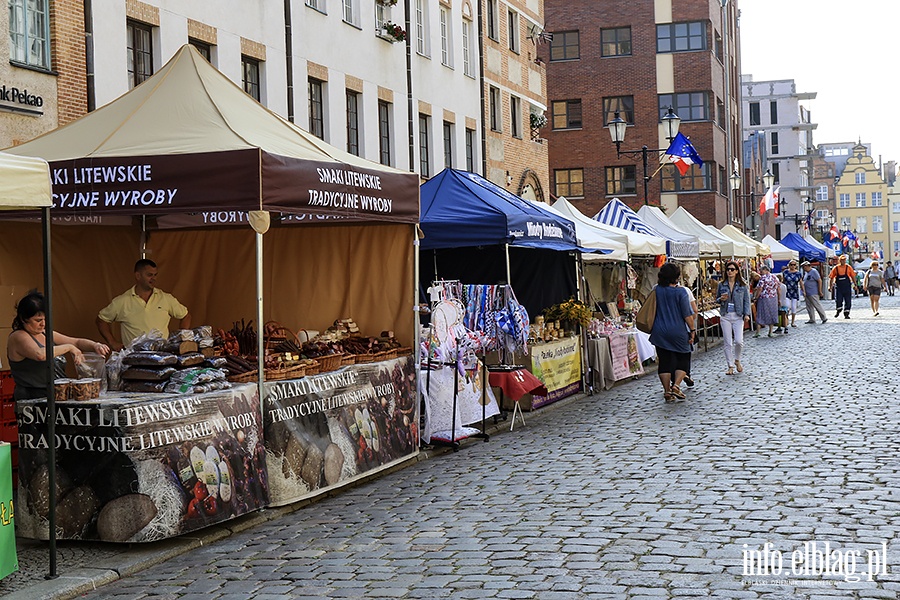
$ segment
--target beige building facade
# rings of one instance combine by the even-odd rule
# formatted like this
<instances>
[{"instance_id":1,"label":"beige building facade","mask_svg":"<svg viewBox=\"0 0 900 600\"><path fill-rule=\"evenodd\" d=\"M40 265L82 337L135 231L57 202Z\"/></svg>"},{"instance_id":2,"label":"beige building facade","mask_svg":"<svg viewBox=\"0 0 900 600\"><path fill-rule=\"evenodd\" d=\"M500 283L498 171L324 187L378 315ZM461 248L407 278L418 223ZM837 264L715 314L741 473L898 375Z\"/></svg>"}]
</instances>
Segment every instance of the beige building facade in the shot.
<instances>
[{"instance_id":1,"label":"beige building facade","mask_svg":"<svg viewBox=\"0 0 900 600\"><path fill-rule=\"evenodd\" d=\"M869 154L865 145L859 144L854 147L835 188L837 202L836 221L841 231L849 230L854 231L858 238L861 247L854 250L854 257L858 258L876 251L882 252L888 258L891 254L892 209L889 204L888 187L881 175L881 170Z\"/></svg>"}]
</instances>

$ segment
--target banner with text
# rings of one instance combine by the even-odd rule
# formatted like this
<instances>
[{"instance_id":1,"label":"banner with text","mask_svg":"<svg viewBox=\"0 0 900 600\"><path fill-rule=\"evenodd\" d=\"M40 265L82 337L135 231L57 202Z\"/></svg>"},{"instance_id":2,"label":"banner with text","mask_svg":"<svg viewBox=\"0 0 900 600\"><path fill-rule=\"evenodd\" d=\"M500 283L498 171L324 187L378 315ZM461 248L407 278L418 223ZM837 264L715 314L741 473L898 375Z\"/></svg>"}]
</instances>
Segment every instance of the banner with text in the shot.
<instances>
[{"instance_id":1,"label":"banner with text","mask_svg":"<svg viewBox=\"0 0 900 600\"><path fill-rule=\"evenodd\" d=\"M545 396L533 395L532 408L536 408L553 402L576 393L581 390L581 356L580 339L576 337L568 337L561 340L531 346L531 372L544 383L549 395Z\"/></svg>"}]
</instances>

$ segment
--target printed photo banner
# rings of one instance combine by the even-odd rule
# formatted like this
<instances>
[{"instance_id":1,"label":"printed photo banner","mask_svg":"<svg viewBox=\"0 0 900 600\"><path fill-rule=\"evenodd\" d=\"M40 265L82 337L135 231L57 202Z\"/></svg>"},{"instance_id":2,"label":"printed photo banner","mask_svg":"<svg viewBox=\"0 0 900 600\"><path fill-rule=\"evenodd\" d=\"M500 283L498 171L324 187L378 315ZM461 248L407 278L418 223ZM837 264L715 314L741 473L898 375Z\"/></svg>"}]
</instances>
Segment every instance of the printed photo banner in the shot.
<instances>
[{"instance_id":1,"label":"printed photo banner","mask_svg":"<svg viewBox=\"0 0 900 600\"><path fill-rule=\"evenodd\" d=\"M0 579L18 570L16 547L14 519L14 509L11 460L11 445L0 441Z\"/></svg>"},{"instance_id":2,"label":"printed photo banner","mask_svg":"<svg viewBox=\"0 0 900 600\"><path fill-rule=\"evenodd\" d=\"M416 454L419 446L419 420L414 359L409 356L392 360L360 365L347 366L331 372L299 379L267 383L264 407L266 456L271 490L271 505L283 505L305 498L371 473Z\"/></svg>"},{"instance_id":3,"label":"printed photo banner","mask_svg":"<svg viewBox=\"0 0 900 600\"><path fill-rule=\"evenodd\" d=\"M633 332L617 331L608 337L613 369L613 374L616 381L643 374L644 370L639 356L637 335Z\"/></svg>"},{"instance_id":4,"label":"printed photo banner","mask_svg":"<svg viewBox=\"0 0 900 600\"><path fill-rule=\"evenodd\" d=\"M581 356L580 337L568 337L561 340L531 346L531 372L544 383L549 395L545 396L537 395L533 396L532 408L537 408L577 393L581 388Z\"/></svg>"},{"instance_id":5,"label":"printed photo banner","mask_svg":"<svg viewBox=\"0 0 900 600\"><path fill-rule=\"evenodd\" d=\"M181 396L156 394L77 402L57 402L56 432L58 497L56 511L58 538L123 542L146 542L173 537L245 514L268 505L269 496L257 385L244 383L231 389ZM31 539L48 539L49 489L47 418L46 400L19 401L17 408L19 432L19 484L16 503L17 534Z\"/></svg>"}]
</instances>

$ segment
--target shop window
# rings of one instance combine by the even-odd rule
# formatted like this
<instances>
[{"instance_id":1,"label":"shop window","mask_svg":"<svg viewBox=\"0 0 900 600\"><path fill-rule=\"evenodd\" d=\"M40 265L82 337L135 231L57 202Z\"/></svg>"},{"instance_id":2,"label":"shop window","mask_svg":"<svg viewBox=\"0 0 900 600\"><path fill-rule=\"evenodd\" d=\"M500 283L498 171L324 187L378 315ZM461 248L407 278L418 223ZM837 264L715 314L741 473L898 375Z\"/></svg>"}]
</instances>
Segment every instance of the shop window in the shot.
<instances>
[{"instance_id":1,"label":"shop window","mask_svg":"<svg viewBox=\"0 0 900 600\"><path fill-rule=\"evenodd\" d=\"M760 125L760 106L759 102L750 102L749 105L749 118L751 126L756 126Z\"/></svg>"},{"instance_id":2,"label":"shop window","mask_svg":"<svg viewBox=\"0 0 900 600\"><path fill-rule=\"evenodd\" d=\"M701 166L696 165L692 165L685 176L681 176L674 165L668 164L664 166L661 172L661 186L663 192L705 191L713 189L711 178L711 167L709 163L705 163Z\"/></svg>"},{"instance_id":3,"label":"shop window","mask_svg":"<svg viewBox=\"0 0 900 600\"><path fill-rule=\"evenodd\" d=\"M567 198L579 198L584 196L584 190L583 169L562 169L554 171L555 196L563 196Z\"/></svg>"},{"instance_id":4,"label":"shop window","mask_svg":"<svg viewBox=\"0 0 900 600\"><path fill-rule=\"evenodd\" d=\"M606 167L606 195L610 196L617 195L631 195L636 194L636 167L633 165L613 167Z\"/></svg>"},{"instance_id":5,"label":"shop window","mask_svg":"<svg viewBox=\"0 0 900 600\"><path fill-rule=\"evenodd\" d=\"M576 129L582 127L582 103L580 99L575 100L565 100L552 102L552 123L553 129Z\"/></svg>"},{"instance_id":6,"label":"shop window","mask_svg":"<svg viewBox=\"0 0 900 600\"><path fill-rule=\"evenodd\" d=\"M670 106L683 122L688 121L705 121L709 119L709 94L706 92L684 92L686 93L664 94L658 95L658 106L660 119L666 115Z\"/></svg>"},{"instance_id":7,"label":"shop window","mask_svg":"<svg viewBox=\"0 0 900 600\"><path fill-rule=\"evenodd\" d=\"M313 78L308 78L309 125L309 132L317 137L324 140L324 117L323 94L324 82Z\"/></svg>"},{"instance_id":8,"label":"shop window","mask_svg":"<svg viewBox=\"0 0 900 600\"><path fill-rule=\"evenodd\" d=\"M360 94L351 90L347 90L346 94L347 138L347 151L359 157L360 152L359 147L359 100Z\"/></svg>"},{"instance_id":9,"label":"shop window","mask_svg":"<svg viewBox=\"0 0 900 600\"><path fill-rule=\"evenodd\" d=\"M189 38L188 43L194 47L207 61L211 63L211 45L193 38Z\"/></svg>"},{"instance_id":10,"label":"shop window","mask_svg":"<svg viewBox=\"0 0 900 600\"><path fill-rule=\"evenodd\" d=\"M466 159L466 169L470 172L475 172L476 138L476 132L472 129L466 128L465 133Z\"/></svg>"},{"instance_id":11,"label":"shop window","mask_svg":"<svg viewBox=\"0 0 900 600\"><path fill-rule=\"evenodd\" d=\"M379 144L379 160L381 164L389 166L392 164L391 157L391 103L379 99L378 106Z\"/></svg>"},{"instance_id":12,"label":"shop window","mask_svg":"<svg viewBox=\"0 0 900 600\"><path fill-rule=\"evenodd\" d=\"M603 98L604 125L613 120L618 112L620 118L624 119L629 124L634 124L634 100L633 96L620 96L616 97L609 97Z\"/></svg>"},{"instance_id":13,"label":"shop window","mask_svg":"<svg viewBox=\"0 0 900 600\"><path fill-rule=\"evenodd\" d=\"M450 122L444 121L443 124L443 138L444 164L445 168L452 168L453 164L453 152L454 130L454 124Z\"/></svg>"},{"instance_id":14,"label":"shop window","mask_svg":"<svg viewBox=\"0 0 900 600\"><path fill-rule=\"evenodd\" d=\"M423 114L419 114L419 145L420 173L421 177L426 178L431 176L430 161L430 116Z\"/></svg>"},{"instance_id":15,"label":"shop window","mask_svg":"<svg viewBox=\"0 0 900 600\"><path fill-rule=\"evenodd\" d=\"M706 26L704 22L690 22L686 23L674 23L657 25L657 53L663 53L705 50L707 46L706 31Z\"/></svg>"},{"instance_id":16,"label":"shop window","mask_svg":"<svg viewBox=\"0 0 900 600\"><path fill-rule=\"evenodd\" d=\"M49 6L48 0L9 0L9 19L10 61L43 69L50 69L51 63L50 59Z\"/></svg>"},{"instance_id":17,"label":"shop window","mask_svg":"<svg viewBox=\"0 0 900 600\"><path fill-rule=\"evenodd\" d=\"M627 56L632 54L631 27L620 27L622 28L601 29L601 57Z\"/></svg>"},{"instance_id":18,"label":"shop window","mask_svg":"<svg viewBox=\"0 0 900 600\"><path fill-rule=\"evenodd\" d=\"M245 92L258 101L261 101L260 88L260 61L246 56L241 56L242 66L242 86Z\"/></svg>"},{"instance_id":19,"label":"shop window","mask_svg":"<svg viewBox=\"0 0 900 600\"><path fill-rule=\"evenodd\" d=\"M153 73L152 38L152 26L132 21L127 21L127 54L129 89L133 88L149 78Z\"/></svg>"},{"instance_id":20,"label":"shop window","mask_svg":"<svg viewBox=\"0 0 900 600\"><path fill-rule=\"evenodd\" d=\"M579 31L554 32L550 45L550 61L576 60L580 58L580 36Z\"/></svg>"}]
</instances>

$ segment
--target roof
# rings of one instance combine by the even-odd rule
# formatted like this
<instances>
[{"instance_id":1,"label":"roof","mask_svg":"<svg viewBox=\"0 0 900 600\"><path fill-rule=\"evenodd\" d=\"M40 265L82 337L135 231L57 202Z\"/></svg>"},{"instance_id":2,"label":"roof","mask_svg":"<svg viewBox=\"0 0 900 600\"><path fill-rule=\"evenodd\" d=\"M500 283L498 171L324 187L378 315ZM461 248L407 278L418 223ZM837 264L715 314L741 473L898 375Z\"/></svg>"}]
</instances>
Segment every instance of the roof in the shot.
<instances>
[{"instance_id":1,"label":"roof","mask_svg":"<svg viewBox=\"0 0 900 600\"><path fill-rule=\"evenodd\" d=\"M0 209L21 209L47 207L52 204L49 166L46 161L36 158L16 155L0 152Z\"/></svg>"},{"instance_id":2,"label":"roof","mask_svg":"<svg viewBox=\"0 0 900 600\"><path fill-rule=\"evenodd\" d=\"M629 255L655 256L665 254L666 244L665 240L655 235L647 235L615 227L589 218L581 212L564 197L559 197L552 207L576 223L584 221L613 239L626 244Z\"/></svg>"},{"instance_id":3,"label":"roof","mask_svg":"<svg viewBox=\"0 0 900 600\"><path fill-rule=\"evenodd\" d=\"M638 214L645 223L667 239L667 252L670 256L678 258L699 258L699 240L696 236L680 230L658 207L646 205L639 209Z\"/></svg>"}]
</instances>

